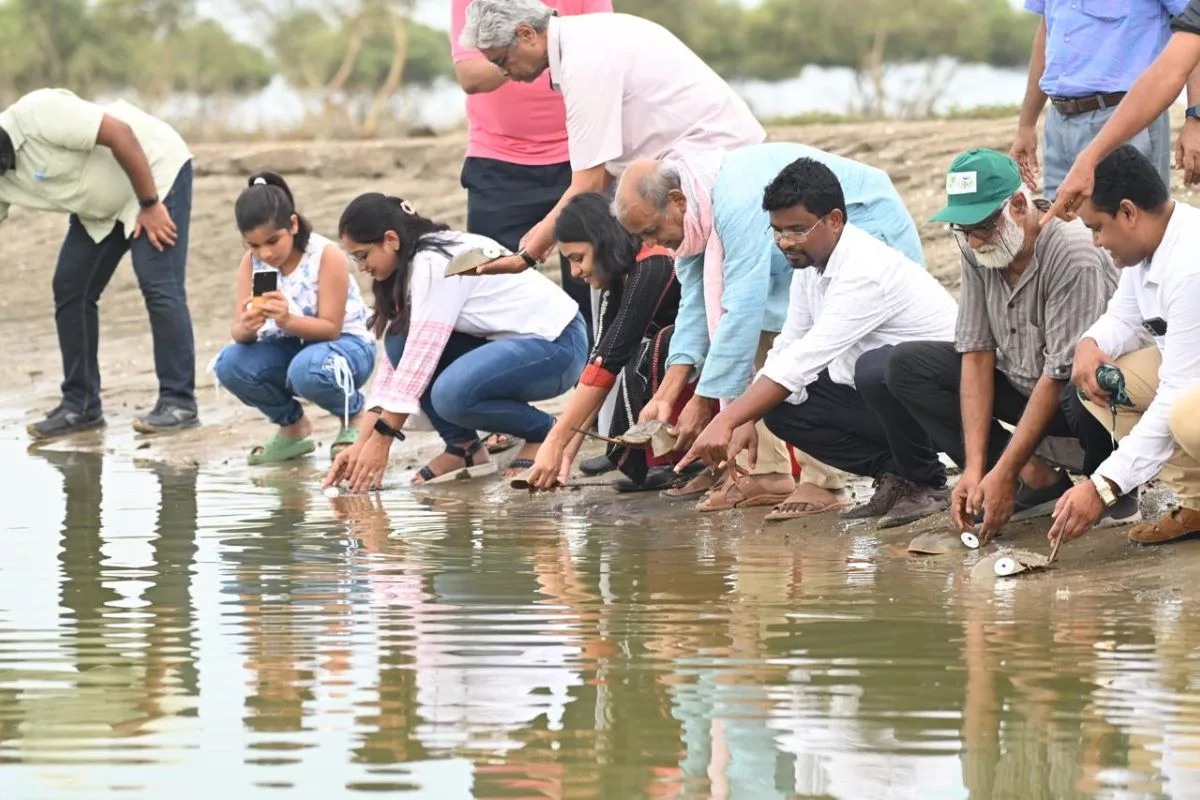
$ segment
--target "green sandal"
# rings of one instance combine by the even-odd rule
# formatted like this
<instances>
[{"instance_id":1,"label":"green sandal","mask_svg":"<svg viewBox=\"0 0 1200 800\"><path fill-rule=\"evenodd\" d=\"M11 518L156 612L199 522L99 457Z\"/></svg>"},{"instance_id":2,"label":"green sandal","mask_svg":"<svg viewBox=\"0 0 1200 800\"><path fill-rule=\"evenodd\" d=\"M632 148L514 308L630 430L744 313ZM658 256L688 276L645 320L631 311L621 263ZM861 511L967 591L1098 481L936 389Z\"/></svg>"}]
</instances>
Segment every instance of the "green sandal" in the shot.
<instances>
[{"instance_id":1,"label":"green sandal","mask_svg":"<svg viewBox=\"0 0 1200 800\"><path fill-rule=\"evenodd\" d=\"M330 446L330 459L334 461L343 450L357 442L359 435L359 431L357 427L348 427L341 430Z\"/></svg>"},{"instance_id":2,"label":"green sandal","mask_svg":"<svg viewBox=\"0 0 1200 800\"><path fill-rule=\"evenodd\" d=\"M264 444L254 447L248 457L248 463L252 466L285 462L307 455L315 451L316 445L309 437L299 440L276 433L269 438Z\"/></svg>"}]
</instances>

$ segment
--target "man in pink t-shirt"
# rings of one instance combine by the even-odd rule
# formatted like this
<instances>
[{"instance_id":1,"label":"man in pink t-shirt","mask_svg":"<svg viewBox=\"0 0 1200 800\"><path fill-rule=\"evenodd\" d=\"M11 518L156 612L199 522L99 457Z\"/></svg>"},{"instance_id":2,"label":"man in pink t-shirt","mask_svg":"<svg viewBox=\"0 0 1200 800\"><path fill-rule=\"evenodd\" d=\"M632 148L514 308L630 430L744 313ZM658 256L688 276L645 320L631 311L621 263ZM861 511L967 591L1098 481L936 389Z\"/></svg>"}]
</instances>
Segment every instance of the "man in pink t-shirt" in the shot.
<instances>
[{"instance_id":1,"label":"man in pink t-shirt","mask_svg":"<svg viewBox=\"0 0 1200 800\"><path fill-rule=\"evenodd\" d=\"M554 208L571 183L572 172L568 150L565 106L562 95L551 88L548 75L529 83L511 81L478 51L461 47L459 41L470 0L452 0L451 45L457 80L467 94L468 147L460 181L468 193L467 231L487 236L516 252L521 239ZM563 16L612 11L612 0L546 0L546 4ZM577 302L591 333L591 298L587 284L572 277L566 261L561 265L563 287Z\"/></svg>"}]
</instances>

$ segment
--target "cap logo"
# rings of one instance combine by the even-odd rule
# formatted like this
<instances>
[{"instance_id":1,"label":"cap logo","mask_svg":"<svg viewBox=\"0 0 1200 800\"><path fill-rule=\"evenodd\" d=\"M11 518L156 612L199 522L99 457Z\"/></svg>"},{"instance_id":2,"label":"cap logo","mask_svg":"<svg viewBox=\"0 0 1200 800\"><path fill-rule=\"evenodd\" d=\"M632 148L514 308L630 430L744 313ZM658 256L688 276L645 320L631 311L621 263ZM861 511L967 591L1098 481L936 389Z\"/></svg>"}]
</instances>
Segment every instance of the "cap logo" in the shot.
<instances>
[{"instance_id":1,"label":"cap logo","mask_svg":"<svg viewBox=\"0 0 1200 800\"><path fill-rule=\"evenodd\" d=\"M950 172L947 177L946 184L946 191L948 195L975 194L978 189L976 171L966 171L964 172Z\"/></svg>"}]
</instances>

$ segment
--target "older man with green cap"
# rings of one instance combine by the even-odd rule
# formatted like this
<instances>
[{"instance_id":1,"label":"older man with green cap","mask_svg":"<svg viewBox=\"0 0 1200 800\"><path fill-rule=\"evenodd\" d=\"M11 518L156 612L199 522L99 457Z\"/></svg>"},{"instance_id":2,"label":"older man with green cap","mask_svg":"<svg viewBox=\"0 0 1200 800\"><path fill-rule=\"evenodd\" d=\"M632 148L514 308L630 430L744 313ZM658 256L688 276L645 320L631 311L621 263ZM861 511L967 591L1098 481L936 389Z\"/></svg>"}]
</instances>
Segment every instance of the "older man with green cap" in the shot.
<instances>
[{"instance_id":1,"label":"older man with green cap","mask_svg":"<svg viewBox=\"0 0 1200 800\"><path fill-rule=\"evenodd\" d=\"M1082 223L1056 220L1039 229L1039 220L1049 203L1035 199L1023 185L1016 162L1004 153L976 148L955 157L945 181L946 205L931 220L947 223L961 251L961 286L954 342L912 342L893 347L886 370L887 389L871 407L887 424L891 416L917 420L935 446L964 470L950 500L955 522L964 531L982 521L981 538L985 541L1010 519L1049 514L1058 498L1073 485L1071 479L1033 454L1045 436L1076 437L1085 451L1085 470L1089 475L1112 451L1111 437L1086 411L1070 382L1075 344L1106 307L1120 277L1107 252L1093 245L1091 233ZM1131 507L1109 509L1112 514L1136 514L1136 501ZM1016 425L1012 435L1000 423Z\"/></svg>"}]
</instances>

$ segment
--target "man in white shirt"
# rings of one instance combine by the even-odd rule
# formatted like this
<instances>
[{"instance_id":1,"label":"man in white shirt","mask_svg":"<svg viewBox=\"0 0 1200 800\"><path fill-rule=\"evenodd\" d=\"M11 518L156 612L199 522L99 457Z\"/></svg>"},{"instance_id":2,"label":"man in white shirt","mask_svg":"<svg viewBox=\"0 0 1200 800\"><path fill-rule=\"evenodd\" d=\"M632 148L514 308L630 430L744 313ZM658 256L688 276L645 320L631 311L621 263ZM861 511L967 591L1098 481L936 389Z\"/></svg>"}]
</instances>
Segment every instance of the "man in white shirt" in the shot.
<instances>
[{"instance_id":1,"label":"man in white shirt","mask_svg":"<svg viewBox=\"0 0 1200 800\"><path fill-rule=\"evenodd\" d=\"M944 340L953 336L957 311L955 300L927 271L903 254L847 222L844 192L832 170L811 158L792 166L766 188L763 199L777 243L797 272L792 280L787 319L757 379L745 393L714 418L676 469L682 469L697 459L715 468L749 449L752 464L758 455L754 423L761 418L772 433L819 461L850 473L874 478L877 494L886 495L891 503L879 527L893 527L948 508L945 471L930 440L916 420L887 427L871 412L858 388L860 381L882 382L881 372L860 358L864 353L904 342Z\"/></svg>"},{"instance_id":2,"label":"man in white shirt","mask_svg":"<svg viewBox=\"0 0 1200 800\"><path fill-rule=\"evenodd\" d=\"M762 143L767 134L743 100L719 76L674 35L656 23L628 14L585 14L560 17L538 0L473 0L460 39L461 47L477 49L512 81L534 82L548 71L551 86L561 92L566 106L568 146L572 172L571 184L553 210L521 240L521 252L480 269L480 274L521 271L546 256L553 245L553 227L559 211L577 193L606 191L613 178L635 159L654 159Z\"/></svg>"},{"instance_id":3,"label":"man in white shirt","mask_svg":"<svg viewBox=\"0 0 1200 800\"><path fill-rule=\"evenodd\" d=\"M1070 539L1088 532L1119 497L1156 478L1178 492L1181 507L1156 522L1136 526L1128 533L1131 543L1160 545L1200 532L1200 258L1200 209L1173 200L1153 165L1131 145L1119 146L1095 168L1093 192L1079 214L1093 233L1096 245L1107 249L1124 273L1104 315L1081 337L1075 353L1072 381L1090 400L1085 405L1107 428L1114 429L1109 392L1099 384L1098 371L1102 365L1115 365L1121 372L1132 408L1118 405L1114 433L1120 444L1092 475L1062 497L1055 510L1055 522L1048 534L1052 542L1061 536ZM1153 337L1156 346L1139 349L1143 329Z\"/></svg>"}]
</instances>

